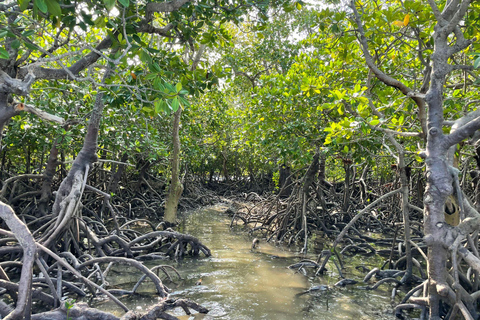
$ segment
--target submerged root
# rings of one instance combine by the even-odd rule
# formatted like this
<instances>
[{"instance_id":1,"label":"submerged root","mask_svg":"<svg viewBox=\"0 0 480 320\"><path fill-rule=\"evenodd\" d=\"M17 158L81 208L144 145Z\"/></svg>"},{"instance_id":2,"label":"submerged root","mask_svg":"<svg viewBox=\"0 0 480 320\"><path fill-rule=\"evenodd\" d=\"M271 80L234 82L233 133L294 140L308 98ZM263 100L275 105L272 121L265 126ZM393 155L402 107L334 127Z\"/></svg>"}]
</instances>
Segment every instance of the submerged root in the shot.
<instances>
[{"instance_id":1,"label":"submerged root","mask_svg":"<svg viewBox=\"0 0 480 320\"><path fill-rule=\"evenodd\" d=\"M190 309L206 314L209 310L196 303L189 300L181 299L168 299L157 304L149 308L146 312L142 313L131 311L119 318L110 313L104 312L94 308L90 308L86 303L76 303L69 310L65 305L55 310L47 312L36 314L32 316L32 320L65 320L68 314L68 319L75 320L82 320L84 319L95 320L150 320L161 319L174 320L179 318L165 312L179 307L182 308L187 315L191 314Z\"/></svg>"},{"instance_id":2,"label":"submerged root","mask_svg":"<svg viewBox=\"0 0 480 320\"><path fill-rule=\"evenodd\" d=\"M168 229L164 231L151 231L144 234L136 229L129 229L139 222L124 223L121 227L115 222L113 232L109 232L107 226L100 222L79 215L74 224L65 224L65 233L46 231L47 238L39 232L38 240L33 237L23 221L18 218L10 207L0 203L1 217L13 232L0 229L0 233L7 237L9 246L0 247L0 255L18 260L2 264L0 275L0 288L4 289L0 294L7 294L17 302L15 310L7 306L0 309L3 319L23 319L26 313L30 313L32 301L41 301L43 305L61 308L48 313L35 315L31 319L65 319L65 313L61 302L64 296L70 296L74 294L79 296L104 294L128 313L128 309L114 294L133 294L147 278L151 281L161 299L168 299L169 290L158 276L159 270L172 282L172 272L181 278L174 267L158 265L150 270L137 260L147 256L164 258L169 257L178 259L188 255L197 256L202 254L210 257L211 251L195 237ZM114 264L128 265L139 271L142 275L132 290L114 289L108 288L107 274ZM186 310L190 308L202 312L207 311L202 307L186 300L166 300L145 314L141 315L142 319L175 319L164 311L180 306ZM80 305L70 311L69 315L71 319L109 319L113 316L89 308L85 305ZM9 280L14 277L20 266L22 272L21 280L18 284ZM50 248L42 244L53 238L62 240L53 244ZM121 319L137 319L141 317L130 312L129 317ZM68 212L78 216L78 209ZM15 246L15 241L21 245ZM41 290L33 288L40 286ZM63 228L61 223L57 226Z\"/></svg>"}]
</instances>

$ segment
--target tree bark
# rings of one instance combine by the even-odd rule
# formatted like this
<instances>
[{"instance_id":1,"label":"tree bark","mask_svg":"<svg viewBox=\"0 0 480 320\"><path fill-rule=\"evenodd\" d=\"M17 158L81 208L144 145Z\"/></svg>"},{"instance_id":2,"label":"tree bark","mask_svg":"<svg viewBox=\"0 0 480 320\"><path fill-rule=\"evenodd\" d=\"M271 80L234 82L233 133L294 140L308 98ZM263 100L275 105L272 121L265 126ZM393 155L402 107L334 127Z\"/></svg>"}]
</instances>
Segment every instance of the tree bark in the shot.
<instances>
[{"instance_id":1,"label":"tree bark","mask_svg":"<svg viewBox=\"0 0 480 320\"><path fill-rule=\"evenodd\" d=\"M96 97L95 104L91 114L83 146L66 177L62 182L57 192L52 210L53 217L57 218L56 222L47 230L41 240L41 243L46 247L52 245L65 230L69 226L71 219L75 214L84 188L86 175L92 163L97 160L96 152L98 144L98 134L104 106L103 100L104 94L101 90ZM104 83L112 73L112 69L108 67L101 82Z\"/></svg>"},{"instance_id":2,"label":"tree bark","mask_svg":"<svg viewBox=\"0 0 480 320\"><path fill-rule=\"evenodd\" d=\"M164 222L165 221L172 223L176 222L178 205L180 197L183 191L183 186L181 182L179 177L180 161L180 140L179 133L180 121L182 110L180 106L179 109L175 112L174 116L173 127L173 141L172 164L172 174L170 187L165 206Z\"/></svg>"},{"instance_id":3,"label":"tree bark","mask_svg":"<svg viewBox=\"0 0 480 320\"><path fill-rule=\"evenodd\" d=\"M55 174L56 168L58 165L58 150L57 146L60 138L57 138L54 142L51 148L45 171L44 173L45 177L42 184L41 197L39 201L38 206L39 210L42 215L46 215L48 212L48 203L53 195L51 190L53 178Z\"/></svg>"},{"instance_id":4,"label":"tree bark","mask_svg":"<svg viewBox=\"0 0 480 320\"><path fill-rule=\"evenodd\" d=\"M181 105L174 115L172 138L173 142L172 163L172 171L171 182L165 206L164 220L171 223L174 223L177 217L177 212L179 200L184 188L179 178L180 164L180 138L179 134L182 109ZM205 49L205 45L201 45L198 50L192 62L191 70L195 70L199 63Z\"/></svg>"},{"instance_id":5,"label":"tree bark","mask_svg":"<svg viewBox=\"0 0 480 320\"><path fill-rule=\"evenodd\" d=\"M16 307L4 320L29 319L31 314L25 312L30 309L32 284L32 276L33 266L37 253L36 246L32 235L27 227L15 214L12 208L0 201L0 218L4 220L23 249L23 264L18 289L18 297L16 303Z\"/></svg>"},{"instance_id":6,"label":"tree bark","mask_svg":"<svg viewBox=\"0 0 480 320\"><path fill-rule=\"evenodd\" d=\"M435 47L432 56L432 69L430 86L425 97L428 106L427 123L427 142L424 156L426 165L426 188L424 196L424 228L425 238L428 248L428 299L430 311L430 319L435 320L440 319L440 300L447 295L449 287L446 281L448 275L446 265L448 258L446 238L448 231L448 226L445 222L444 207L447 197L453 193L453 174L446 156L450 147L460 141L458 135L452 136L454 133L448 136L443 135L443 92L446 76L453 70L447 61L454 53L464 49L470 45L469 41L464 41L461 31L457 30L459 21L465 14L470 1L465 1L455 6L446 5L442 14L433 1L429 1L438 21L435 27L433 36ZM455 29L457 38L453 45L449 44L448 38Z\"/></svg>"}]
</instances>

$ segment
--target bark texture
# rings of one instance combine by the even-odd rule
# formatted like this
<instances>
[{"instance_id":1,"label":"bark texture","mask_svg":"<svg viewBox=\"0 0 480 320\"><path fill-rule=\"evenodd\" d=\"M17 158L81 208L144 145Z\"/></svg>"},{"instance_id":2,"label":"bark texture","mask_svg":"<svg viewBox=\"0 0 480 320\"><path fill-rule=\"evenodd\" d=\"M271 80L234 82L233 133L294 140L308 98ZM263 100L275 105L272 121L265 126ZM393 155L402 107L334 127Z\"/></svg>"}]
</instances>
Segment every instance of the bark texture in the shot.
<instances>
[{"instance_id":1,"label":"bark texture","mask_svg":"<svg viewBox=\"0 0 480 320\"><path fill-rule=\"evenodd\" d=\"M180 197L183 191L183 186L181 182L179 177L180 163L180 139L179 135L180 125L180 120L182 111L181 106L175 113L174 117L173 126L173 141L172 164L172 177L168 195L166 200L165 209L164 220L168 222L172 223L176 222L178 205Z\"/></svg>"}]
</instances>

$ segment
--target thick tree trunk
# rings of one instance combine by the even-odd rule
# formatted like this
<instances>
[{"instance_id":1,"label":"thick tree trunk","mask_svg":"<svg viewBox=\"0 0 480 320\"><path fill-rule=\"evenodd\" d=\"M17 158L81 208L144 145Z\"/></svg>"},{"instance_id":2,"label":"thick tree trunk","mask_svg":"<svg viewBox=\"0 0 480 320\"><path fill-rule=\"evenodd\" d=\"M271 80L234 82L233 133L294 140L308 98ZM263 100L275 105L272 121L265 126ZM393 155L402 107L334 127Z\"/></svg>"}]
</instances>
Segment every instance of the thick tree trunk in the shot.
<instances>
[{"instance_id":1,"label":"thick tree trunk","mask_svg":"<svg viewBox=\"0 0 480 320\"><path fill-rule=\"evenodd\" d=\"M86 176L92 163L97 160L97 156L96 152L98 143L98 134L104 106L103 98L104 94L101 90L96 97L95 104L91 114L83 146L66 177L62 182L56 194L55 201L52 210L53 217L57 219L45 233L40 241L45 247L52 245L65 231L69 226L73 217L78 209L80 200L85 186ZM112 70L108 68L103 77L102 84L111 75Z\"/></svg>"},{"instance_id":2,"label":"thick tree trunk","mask_svg":"<svg viewBox=\"0 0 480 320\"><path fill-rule=\"evenodd\" d=\"M180 160L180 140L179 133L180 121L182 110L180 106L179 109L175 112L174 116L173 127L173 141L172 164L172 177L166 202L165 207L164 221L172 223L176 222L178 205L180 197L183 191L183 186L179 178Z\"/></svg>"},{"instance_id":3,"label":"thick tree trunk","mask_svg":"<svg viewBox=\"0 0 480 320\"><path fill-rule=\"evenodd\" d=\"M430 87L425 98L428 105L428 112L427 125L428 131L425 155L426 171L426 187L424 195L424 228L425 238L428 248L428 301L430 309L430 319L435 320L440 319L440 301L448 296L449 286L446 281L448 275L447 270L447 261L449 257L446 240L446 236L448 232L448 226L445 222L444 207L447 197L453 193L453 180L452 171L446 156L450 145L443 133L443 90L446 77L451 70L448 60L452 52L448 42L448 37L453 29L448 30L443 21L438 22L433 36L435 45L434 52L432 56L432 70Z\"/></svg>"}]
</instances>

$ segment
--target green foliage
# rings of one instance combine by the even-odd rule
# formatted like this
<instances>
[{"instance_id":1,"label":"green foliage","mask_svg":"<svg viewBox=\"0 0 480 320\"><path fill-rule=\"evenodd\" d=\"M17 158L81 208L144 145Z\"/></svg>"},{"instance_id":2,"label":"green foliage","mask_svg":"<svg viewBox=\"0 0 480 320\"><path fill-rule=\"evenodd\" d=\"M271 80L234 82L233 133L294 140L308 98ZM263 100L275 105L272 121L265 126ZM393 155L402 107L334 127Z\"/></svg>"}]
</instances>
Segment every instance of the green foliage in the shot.
<instances>
[{"instance_id":1,"label":"green foliage","mask_svg":"<svg viewBox=\"0 0 480 320\"><path fill-rule=\"evenodd\" d=\"M367 163L382 174L393 159L380 129L402 132L421 132L416 103L395 88L387 86L373 76L367 67L356 37L357 28L348 11L333 2L318 6L298 1L249 1L203 0L186 4L176 11L151 14L154 25L160 28L171 26L163 35L140 32L146 13L145 3L134 0L109 0L81 2L81 6L72 6L65 0L18 0L18 7L24 12L13 19L12 13L0 12L0 19L9 23L0 23L0 61L11 59L17 69L34 64L53 69L70 68L103 40L110 39L116 54L109 57L106 50L98 64L80 72L75 79L53 79L34 82L29 98L16 94L14 98L71 121L68 126L51 125L31 115L19 115L7 126L3 151L26 172L25 148L38 163L54 141L59 140L59 148L71 157L80 149L96 93L104 92L106 105L99 141L101 148L117 156L126 152L132 158L165 164L170 151L170 114L184 108L182 123L183 160L194 171L200 174L223 169L243 175L276 171L279 163L288 163L293 169L309 165L315 152L320 149L327 154L330 177L342 177L340 158L351 159L356 163ZM362 20L371 52L379 69L418 91L423 81L423 70L433 49L433 15L420 0L409 0L378 6L372 2L362 3ZM445 91L445 117L456 119L459 115L459 107L466 101L478 101L477 78L469 78L462 70L455 70L447 80ZM478 37L480 5L473 3L465 21L465 33L468 38ZM454 63L461 62L477 69L480 64L480 44L475 42L467 53L459 53ZM419 161L417 154L422 138L400 138L409 159ZM116 75L100 86L104 65L116 63ZM208 46L196 70L191 69L191 60L201 44ZM466 104L462 112L472 111L474 104ZM382 117L372 111L372 106L381 112Z\"/></svg>"},{"instance_id":2,"label":"green foliage","mask_svg":"<svg viewBox=\"0 0 480 320\"><path fill-rule=\"evenodd\" d=\"M70 316L69 318L69 313L70 311L73 307L75 303L75 300L73 299L69 299L71 300L65 300L65 307L67 310L66 316L67 320L71 320Z\"/></svg>"}]
</instances>

